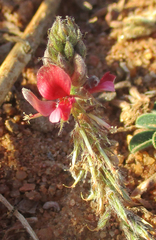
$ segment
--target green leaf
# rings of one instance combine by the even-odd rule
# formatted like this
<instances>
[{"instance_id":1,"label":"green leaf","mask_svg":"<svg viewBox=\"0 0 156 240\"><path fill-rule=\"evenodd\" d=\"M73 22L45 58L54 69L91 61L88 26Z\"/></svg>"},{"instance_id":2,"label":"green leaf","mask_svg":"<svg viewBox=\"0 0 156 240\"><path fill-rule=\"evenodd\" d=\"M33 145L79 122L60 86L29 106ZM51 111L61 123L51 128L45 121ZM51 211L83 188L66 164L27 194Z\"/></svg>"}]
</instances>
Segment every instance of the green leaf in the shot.
<instances>
[{"instance_id":1,"label":"green leaf","mask_svg":"<svg viewBox=\"0 0 156 240\"><path fill-rule=\"evenodd\" d=\"M154 132L152 138L152 143L155 149L156 149L156 132Z\"/></svg>"},{"instance_id":2,"label":"green leaf","mask_svg":"<svg viewBox=\"0 0 156 240\"><path fill-rule=\"evenodd\" d=\"M152 142L152 137L155 132L156 131L152 131L148 130L150 131L144 131L137 134L133 136L129 144L129 149L131 153L134 153L143 149L151 145L152 145L153 141ZM155 139L154 140L155 142Z\"/></svg>"},{"instance_id":3,"label":"green leaf","mask_svg":"<svg viewBox=\"0 0 156 240\"><path fill-rule=\"evenodd\" d=\"M156 111L156 102L154 102L154 106L152 111Z\"/></svg>"},{"instance_id":4,"label":"green leaf","mask_svg":"<svg viewBox=\"0 0 156 240\"><path fill-rule=\"evenodd\" d=\"M148 114L143 114L137 118L136 122L136 126L142 128L156 129L156 113L146 113Z\"/></svg>"}]
</instances>

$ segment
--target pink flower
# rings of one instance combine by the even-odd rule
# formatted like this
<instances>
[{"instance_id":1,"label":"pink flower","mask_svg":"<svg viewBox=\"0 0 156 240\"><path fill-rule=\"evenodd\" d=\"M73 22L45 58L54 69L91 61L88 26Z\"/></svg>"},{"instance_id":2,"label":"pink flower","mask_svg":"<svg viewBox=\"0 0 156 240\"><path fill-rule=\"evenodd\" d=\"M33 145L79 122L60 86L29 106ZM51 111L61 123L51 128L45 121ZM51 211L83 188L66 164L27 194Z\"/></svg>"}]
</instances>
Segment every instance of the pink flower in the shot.
<instances>
[{"instance_id":1,"label":"pink flower","mask_svg":"<svg viewBox=\"0 0 156 240\"><path fill-rule=\"evenodd\" d=\"M38 72L37 77L37 86L40 93L46 100L50 100L50 101L42 101L37 98L30 90L23 88L22 91L24 97L38 112L38 113L34 115L29 117L29 119L37 117L42 115L45 116L49 116L49 120L53 123L59 122L62 118L63 121L67 121L70 115L70 110L71 112L72 105L75 101L75 98L70 96L71 84L71 80L67 73L64 72L64 70L57 66L50 64L49 65L41 67ZM57 101L51 101L54 100L55 100L58 99Z\"/></svg>"},{"instance_id":2,"label":"pink flower","mask_svg":"<svg viewBox=\"0 0 156 240\"><path fill-rule=\"evenodd\" d=\"M114 87L114 83L115 77L114 75L110 74L110 72L106 72L108 73L105 73L103 77L99 80L97 77L93 76L90 78L88 80L84 86L84 88L88 90L91 93L93 93L105 91L115 91Z\"/></svg>"}]
</instances>

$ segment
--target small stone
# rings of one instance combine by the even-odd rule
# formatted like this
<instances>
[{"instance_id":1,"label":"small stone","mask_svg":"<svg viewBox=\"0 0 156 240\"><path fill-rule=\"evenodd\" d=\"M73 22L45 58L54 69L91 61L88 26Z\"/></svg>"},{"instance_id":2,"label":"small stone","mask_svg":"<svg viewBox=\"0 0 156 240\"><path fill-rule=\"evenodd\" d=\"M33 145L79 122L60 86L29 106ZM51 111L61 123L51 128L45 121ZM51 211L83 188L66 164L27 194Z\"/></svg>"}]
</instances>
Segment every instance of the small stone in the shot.
<instances>
[{"instance_id":1,"label":"small stone","mask_svg":"<svg viewBox=\"0 0 156 240\"><path fill-rule=\"evenodd\" d=\"M105 238L107 234L106 233L105 231L104 231L100 233L100 237L101 239Z\"/></svg>"},{"instance_id":2,"label":"small stone","mask_svg":"<svg viewBox=\"0 0 156 240\"><path fill-rule=\"evenodd\" d=\"M54 201L50 201L46 202L43 206L43 209L47 210L51 208L54 208L57 212L60 211L60 207L58 203Z\"/></svg>"},{"instance_id":3,"label":"small stone","mask_svg":"<svg viewBox=\"0 0 156 240\"><path fill-rule=\"evenodd\" d=\"M115 235L114 231L109 231L110 236L113 237Z\"/></svg>"},{"instance_id":4,"label":"small stone","mask_svg":"<svg viewBox=\"0 0 156 240\"><path fill-rule=\"evenodd\" d=\"M16 189L16 190L11 191L10 194L11 197L16 198L20 196L20 194L19 190Z\"/></svg>"},{"instance_id":5,"label":"small stone","mask_svg":"<svg viewBox=\"0 0 156 240\"><path fill-rule=\"evenodd\" d=\"M7 120L5 122L6 129L10 132L13 133L14 132L18 132L19 128L18 124L17 124L11 119Z\"/></svg>"},{"instance_id":6,"label":"small stone","mask_svg":"<svg viewBox=\"0 0 156 240\"><path fill-rule=\"evenodd\" d=\"M30 200L28 199L23 199L23 200L19 202L18 206L18 210L22 212L22 213L26 213L35 214L36 212L37 204L39 203Z\"/></svg>"},{"instance_id":7,"label":"small stone","mask_svg":"<svg viewBox=\"0 0 156 240\"><path fill-rule=\"evenodd\" d=\"M19 189L22 185L21 181L20 181L16 179L14 180L13 181L13 185L12 183L13 189Z\"/></svg>"},{"instance_id":8,"label":"small stone","mask_svg":"<svg viewBox=\"0 0 156 240\"><path fill-rule=\"evenodd\" d=\"M46 240L50 240L55 238L54 237L53 231L50 227L48 228L43 228L37 231L37 236L38 236L40 240L45 240L45 236L46 236Z\"/></svg>"},{"instance_id":9,"label":"small stone","mask_svg":"<svg viewBox=\"0 0 156 240\"><path fill-rule=\"evenodd\" d=\"M150 49L146 49L143 54L143 57L148 60L150 60L153 56L153 55Z\"/></svg>"},{"instance_id":10,"label":"small stone","mask_svg":"<svg viewBox=\"0 0 156 240\"><path fill-rule=\"evenodd\" d=\"M22 181L22 180L26 179L27 175L27 173L21 170L18 170L16 173L16 177L17 179Z\"/></svg>"},{"instance_id":11,"label":"small stone","mask_svg":"<svg viewBox=\"0 0 156 240\"><path fill-rule=\"evenodd\" d=\"M144 155L143 153L143 159L144 165L149 166L147 165L152 165L155 161L155 159L149 156L149 155L145 153Z\"/></svg>"},{"instance_id":12,"label":"small stone","mask_svg":"<svg viewBox=\"0 0 156 240\"><path fill-rule=\"evenodd\" d=\"M15 109L16 108L12 107L12 104L7 103L3 105L3 109L6 114L10 116L15 114Z\"/></svg>"},{"instance_id":13,"label":"small stone","mask_svg":"<svg viewBox=\"0 0 156 240\"><path fill-rule=\"evenodd\" d=\"M119 235L120 231L119 233L119 229L115 229L114 232L115 235Z\"/></svg>"},{"instance_id":14,"label":"small stone","mask_svg":"<svg viewBox=\"0 0 156 240\"><path fill-rule=\"evenodd\" d=\"M95 221L95 219L94 215L90 213L90 214L87 215L87 219L90 221Z\"/></svg>"},{"instance_id":15,"label":"small stone","mask_svg":"<svg viewBox=\"0 0 156 240\"><path fill-rule=\"evenodd\" d=\"M8 190L9 192L9 187L8 186L4 184L0 184L0 193L3 194L5 194Z\"/></svg>"},{"instance_id":16,"label":"small stone","mask_svg":"<svg viewBox=\"0 0 156 240\"><path fill-rule=\"evenodd\" d=\"M16 123L20 122L21 118L21 116L19 115L15 115L13 118L14 122Z\"/></svg>"},{"instance_id":17,"label":"small stone","mask_svg":"<svg viewBox=\"0 0 156 240\"><path fill-rule=\"evenodd\" d=\"M34 184L29 184L27 183L23 185L19 190L22 192L30 191L34 190L36 185Z\"/></svg>"},{"instance_id":18,"label":"small stone","mask_svg":"<svg viewBox=\"0 0 156 240\"><path fill-rule=\"evenodd\" d=\"M63 184L59 183L58 182L57 187L60 191L61 190L63 189Z\"/></svg>"},{"instance_id":19,"label":"small stone","mask_svg":"<svg viewBox=\"0 0 156 240\"><path fill-rule=\"evenodd\" d=\"M70 206L74 206L75 204L75 200L73 199L71 199L69 203Z\"/></svg>"},{"instance_id":20,"label":"small stone","mask_svg":"<svg viewBox=\"0 0 156 240\"><path fill-rule=\"evenodd\" d=\"M42 194L47 194L47 189L44 184L41 184L40 188L40 192L44 193Z\"/></svg>"},{"instance_id":21,"label":"small stone","mask_svg":"<svg viewBox=\"0 0 156 240\"><path fill-rule=\"evenodd\" d=\"M50 196L54 196L54 195L56 192L56 185L54 184L52 185L50 185L48 189L48 192Z\"/></svg>"},{"instance_id":22,"label":"small stone","mask_svg":"<svg viewBox=\"0 0 156 240\"><path fill-rule=\"evenodd\" d=\"M57 236L57 239L60 235L60 229L54 229L53 232L56 238Z\"/></svg>"},{"instance_id":23,"label":"small stone","mask_svg":"<svg viewBox=\"0 0 156 240\"><path fill-rule=\"evenodd\" d=\"M36 191L32 191L30 192L26 192L25 195L29 200L33 200L37 202L38 201L42 198L41 197L40 193L39 193Z\"/></svg>"}]
</instances>

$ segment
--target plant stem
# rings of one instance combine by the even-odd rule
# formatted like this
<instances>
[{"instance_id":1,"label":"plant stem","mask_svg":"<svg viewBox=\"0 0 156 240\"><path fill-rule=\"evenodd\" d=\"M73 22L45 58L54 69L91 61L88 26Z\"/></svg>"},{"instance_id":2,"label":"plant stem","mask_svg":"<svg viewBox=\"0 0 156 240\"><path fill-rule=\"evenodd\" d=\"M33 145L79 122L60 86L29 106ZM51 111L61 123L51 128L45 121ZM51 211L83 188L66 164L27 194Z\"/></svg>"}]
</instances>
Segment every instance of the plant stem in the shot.
<instances>
[{"instance_id":1,"label":"plant stem","mask_svg":"<svg viewBox=\"0 0 156 240\"><path fill-rule=\"evenodd\" d=\"M83 197L82 198L87 201L92 200L96 202L97 206L96 213L100 216L97 226L96 230L104 228L107 222L111 215L111 212L114 212L118 217L120 221L126 236L130 240L136 240L141 239L152 240L151 236L149 233L152 228L147 222L136 215L130 210L130 206L133 206L132 201L127 192L122 180L122 176L120 174L118 170L118 166L112 161L112 157L113 153L109 150L107 145L108 141L106 132L103 128L104 124L100 121L98 117L92 114L88 114L80 111L75 112L73 111L76 122L75 128L72 133L74 145L72 164L70 171L74 177L75 181L73 187L82 179L86 179L86 176L90 176L90 183L91 187L90 192L87 198ZM129 210L126 208L128 203ZM106 124L107 131L109 129Z\"/></svg>"}]
</instances>

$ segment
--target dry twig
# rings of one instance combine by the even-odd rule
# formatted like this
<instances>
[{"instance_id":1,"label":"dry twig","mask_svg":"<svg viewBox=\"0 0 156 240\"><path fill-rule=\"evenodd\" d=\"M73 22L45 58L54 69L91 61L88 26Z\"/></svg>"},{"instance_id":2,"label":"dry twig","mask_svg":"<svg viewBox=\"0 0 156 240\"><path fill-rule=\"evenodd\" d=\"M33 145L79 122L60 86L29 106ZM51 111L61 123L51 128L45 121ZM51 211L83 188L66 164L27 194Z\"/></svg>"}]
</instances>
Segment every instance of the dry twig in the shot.
<instances>
[{"instance_id":1,"label":"dry twig","mask_svg":"<svg viewBox=\"0 0 156 240\"><path fill-rule=\"evenodd\" d=\"M13 215L14 215L18 218L21 223L31 236L34 240L39 240L37 236L27 221L23 216L24 215L20 214L16 209L13 213ZM6 198L4 198L0 193L0 202L1 202L7 207L10 212L12 212L14 209L14 207L8 202Z\"/></svg>"}]
</instances>

